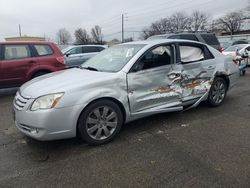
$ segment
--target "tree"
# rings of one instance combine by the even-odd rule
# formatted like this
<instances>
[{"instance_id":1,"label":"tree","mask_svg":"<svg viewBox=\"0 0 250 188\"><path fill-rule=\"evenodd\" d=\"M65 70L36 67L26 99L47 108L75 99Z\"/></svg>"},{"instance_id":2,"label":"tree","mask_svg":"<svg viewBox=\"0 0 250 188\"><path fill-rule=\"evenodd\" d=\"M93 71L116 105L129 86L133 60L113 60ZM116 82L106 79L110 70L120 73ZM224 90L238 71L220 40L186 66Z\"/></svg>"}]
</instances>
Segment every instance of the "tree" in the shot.
<instances>
[{"instance_id":1,"label":"tree","mask_svg":"<svg viewBox=\"0 0 250 188\"><path fill-rule=\"evenodd\" d=\"M142 30L141 38L144 39L146 39L151 36L155 35L164 34L168 32L172 32L171 27L172 29L171 24L171 20L170 22L169 18L164 18L152 23L150 27L147 27Z\"/></svg>"},{"instance_id":2,"label":"tree","mask_svg":"<svg viewBox=\"0 0 250 188\"><path fill-rule=\"evenodd\" d=\"M178 12L174 13L171 17L170 15L169 21L170 19L170 29L172 32L176 32L188 30L188 29L190 25L190 19L186 13L182 12Z\"/></svg>"},{"instance_id":3,"label":"tree","mask_svg":"<svg viewBox=\"0 0 250 188\"><path fill-rule=\"evenodd\" d=\"M95 27L91 29L91 34L94 42L98 44L103 44L103 37L101 29L101 27L97 25L95 26L93 26Z\"/></svg>"},{"instance_id":4,"label":"tree","mask_svg":"<svg viewBox=\"0 0 250 188\"><path fill-rule=\"evenodd\" d=\"M69 32L69 31L64 28L61 29L60 28L56 35L58 43L58 44L63 45L69 44L72 40L72 38Z\"/></svg>"},{"instance_id":5,"label":"tree","mask_svg":"<svg viewBox=\"0 0 250 188\"><path fill-rule=\"evenodd\" d=\"M161 19L152 23L150 27L147 27L142 30L141 37L142 39L146 39L151 36L161 34L170 33L175 32L188 30L190 23L190 18L184 13L180 12L176 12L169 17Z\"/></svg>"},{"instance_id":6,"label":"tree","mask_svg":"<svg viewBox=\"0 0 250 188\"><path fill-rule=\"evenodd\" d=\"M244 17L242 13L240 12L232 12L227 14L223 17L218 19L217 22L217 27L222 30L228 32L232 33L230 34L232 35L239 31L240 31L242 23Z\"/></svg>"},{"instance_id":7,"label":"tree","mask_svg":"<svg viewBox=\"0 0 250 188\"><path fill-rule=\"evenodd\" d=\"M133 40L133 38L131 37L127 38L126 39L125 37L124 42L132 42Z\"/></svg>"},{"instance_id":8,"label":"tree","mask_svg":"<svg viewBox=\"0 0 250 188\"><path fill-rule=\"evenodd\" d=\"M197 10L193 12L192 13L190 17L190 21L189 30L192 31L206 31L207 29L208 20L208 16L204 13L203 13L198 10Z\"/></svg>"},{"instance_id":9,"label":"tree","mask_svg":"<svg viewBox=\"0 0 250 188\"><path fill-rule=\"evenodd\" d=\"M75 37L75 43L78 44L89 44L91 41L90 37L85 29L79 28L77 29L76 29L74 33Z\"/></svg>"},{"instance_id":10,"label":"tree","mask_svg":"<svg viewBox=\"0 0 250 188\"><path fill-rule=\"evenodd\" d=\"M145 40L151 36L158 34L157 32L152 30L151 28L147 27L145 27L144 29L143 27L140 38L143 40Z\"/></svg>"}]
</instances>

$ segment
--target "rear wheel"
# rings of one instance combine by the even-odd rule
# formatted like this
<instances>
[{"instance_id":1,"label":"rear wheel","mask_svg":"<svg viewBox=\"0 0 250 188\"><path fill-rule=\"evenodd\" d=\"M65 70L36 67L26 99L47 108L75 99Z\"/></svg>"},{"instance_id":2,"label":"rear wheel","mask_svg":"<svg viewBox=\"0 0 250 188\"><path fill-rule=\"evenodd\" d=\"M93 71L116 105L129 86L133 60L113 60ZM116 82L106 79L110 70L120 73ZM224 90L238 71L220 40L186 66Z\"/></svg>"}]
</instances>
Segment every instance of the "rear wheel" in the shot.
<instances>
[{"instance_id":1,"label":"rear wheel","mask_svg":"<svg viewBox=\"0 0 250 188\"><path fill-rule=\"evenodd\" d=\"M95 145L103 144L107 143L113 139L119 132L123 123L123 118L121 110L117 104L112 101L108 100L100 100L91 104L84 110L79 119L78 126L78 131L81 138L90 144Z\"/></svg>"},{"instance_id":2,"label":"rear wheel","mask_svg":"<svg viewBox=\"0 0 250 188\"><path fill-rule=\"evenodd\" d=\"M225 80L224 79L220 77L216 77L214 80L214 81L210 89L209 95L208 98L208 102L210 105L215 107L221 105L223 102L226 96L227 89L227 85Z\"/></svg>"}]
</instances>

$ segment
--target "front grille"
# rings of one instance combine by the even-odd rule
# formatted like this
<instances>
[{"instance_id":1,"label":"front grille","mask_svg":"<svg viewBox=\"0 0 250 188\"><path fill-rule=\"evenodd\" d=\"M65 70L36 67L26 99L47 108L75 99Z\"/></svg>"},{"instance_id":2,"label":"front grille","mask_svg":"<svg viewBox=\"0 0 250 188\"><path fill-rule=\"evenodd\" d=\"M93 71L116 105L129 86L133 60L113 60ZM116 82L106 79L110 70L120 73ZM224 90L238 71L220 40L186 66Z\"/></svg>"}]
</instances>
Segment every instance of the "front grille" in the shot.
<instances>
[{"instance_id":1,"label":"front grille","mask_svg":"<svg viewBox=\"0 0 250 188\"><path fill-rule=\"evenodd\" d=\"M19 91L16 93L16 95L14 101L14 107L18 110L22 110L26 104L30 99L30 97L25 97L21 95Z\"/></svg>"}]
</instances>

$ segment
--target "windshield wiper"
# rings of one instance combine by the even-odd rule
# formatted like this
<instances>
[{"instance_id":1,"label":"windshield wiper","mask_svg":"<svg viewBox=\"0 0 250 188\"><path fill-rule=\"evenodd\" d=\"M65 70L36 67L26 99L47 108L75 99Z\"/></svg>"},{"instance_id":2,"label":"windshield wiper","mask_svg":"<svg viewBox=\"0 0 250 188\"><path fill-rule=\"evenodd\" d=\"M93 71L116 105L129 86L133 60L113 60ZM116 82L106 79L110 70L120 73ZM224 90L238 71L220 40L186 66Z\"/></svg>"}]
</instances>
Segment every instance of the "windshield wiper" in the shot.
<instances>
[{"instance_id":1,"label":"windshield wiper","mask_svg":"<svg viewBox=\"0 0 250 188\"><path fill-rule=\"evenodd\" d=\"M93 67L88 67L90 66L86 67L81 67L81 69L85 69L93 71L97 71L99 70Z\"/></svg>"}]
</instances>

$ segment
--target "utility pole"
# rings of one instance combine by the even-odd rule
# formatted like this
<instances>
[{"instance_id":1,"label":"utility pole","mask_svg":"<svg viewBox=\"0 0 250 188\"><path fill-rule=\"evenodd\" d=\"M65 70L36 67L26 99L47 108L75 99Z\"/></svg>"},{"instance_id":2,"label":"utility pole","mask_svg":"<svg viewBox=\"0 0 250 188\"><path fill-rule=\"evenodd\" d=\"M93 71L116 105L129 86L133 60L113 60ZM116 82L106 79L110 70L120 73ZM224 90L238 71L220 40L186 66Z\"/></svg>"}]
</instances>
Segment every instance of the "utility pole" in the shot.
<instances>
[{"instance_id":1,"label":"utility pole","mask_svg":"<svg viewBox=\"0 0 250 188\"><path fill-rule=\"evenodd\" d=\"M21 37L22 36L21 29L21 24L19 24L19 36Z\"/></svg>"},{"instance_id":2,"label":"utility pole","mask_svg":"<svg viewBox=\"0 0 250 188\"><path fill-rule=\"evenodd\" d=\"M122 13L122 44L124 41L124 15Z\"/></svg>"}]
</instances>

